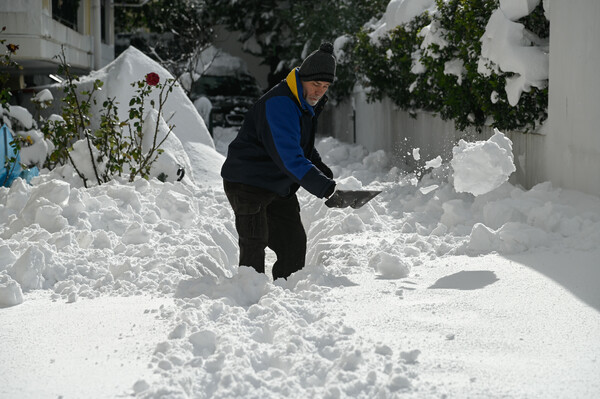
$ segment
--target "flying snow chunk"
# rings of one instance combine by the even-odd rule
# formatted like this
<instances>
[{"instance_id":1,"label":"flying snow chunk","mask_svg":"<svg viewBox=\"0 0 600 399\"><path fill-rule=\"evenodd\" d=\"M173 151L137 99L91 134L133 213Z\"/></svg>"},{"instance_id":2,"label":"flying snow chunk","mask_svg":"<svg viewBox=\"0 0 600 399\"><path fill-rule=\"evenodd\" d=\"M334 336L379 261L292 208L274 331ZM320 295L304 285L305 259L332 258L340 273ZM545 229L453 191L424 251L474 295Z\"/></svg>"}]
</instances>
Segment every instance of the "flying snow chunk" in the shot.
<instances>
[{"instance_id":1,"label":"flying snow chunk","mask_svg":"<svg viewBox=\"0 0 600 399\"><path fill-rule=\"evenodd\" d=\"M417 161L421 159L420 153L420 149L418 148L414 148L412 152L413 159Z\"/></svg>"},{"instance_id":2,"label":"flying snow chunk","mask_svg":"<svg viewBox=\"0 0 600 399\"><path fill-rule=\"evenodd\" d=\"M516 169L512 152L512 142L501 132L495 129L495 134L489 140L468 143L462 140L453 149L453 157L451 164L454 170L454 187L457 192L469 192L476 196L487 193L497 188L507 181L509 177Z\"/></svg>"},{"instance_id":3,"label":"flying snow chunk","mask_svg":"<svg viewBox=\"0 0 600 399\"><path fill-rule=\"evenodd\" d=\"M435 168L433 169L440 167L442 164L442 160L441 156L439 156L427 162L426 161L425 168L429 169L430 168Z\"/></svg>"},{"instance_id":4,"label":"flying snow chunk","mask_svg":"<svg viewBox=\"0 0 600 399\"><path fill-rule=\"evenodd\" d=\"M419 188L420 192L425 195L436 190L438 187L439 189L439 185L436 184L425 187L423 187Z\"/></svg>"}]
</instances>

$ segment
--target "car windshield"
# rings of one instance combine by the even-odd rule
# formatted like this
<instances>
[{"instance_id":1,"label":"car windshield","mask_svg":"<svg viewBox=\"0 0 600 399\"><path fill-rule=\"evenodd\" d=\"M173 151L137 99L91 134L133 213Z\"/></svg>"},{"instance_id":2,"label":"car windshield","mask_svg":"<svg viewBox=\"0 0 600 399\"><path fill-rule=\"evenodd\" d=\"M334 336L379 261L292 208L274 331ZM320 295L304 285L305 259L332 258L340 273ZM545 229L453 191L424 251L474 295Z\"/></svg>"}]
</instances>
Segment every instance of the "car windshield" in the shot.
<instances>
[{"instance_id":1,"label":"car windshield","mask_svg":"<svg viewBox=\"0 0 600 399\"><path fill-rule=\"evenodd\" d=\"M200 79L194 82L192 86L192 93L201 95L212 96L238 96L259 97L261 94L260 89L253 77L248 75L228 76L223 76L203 75Z\"/></svg>"}]
</instances>

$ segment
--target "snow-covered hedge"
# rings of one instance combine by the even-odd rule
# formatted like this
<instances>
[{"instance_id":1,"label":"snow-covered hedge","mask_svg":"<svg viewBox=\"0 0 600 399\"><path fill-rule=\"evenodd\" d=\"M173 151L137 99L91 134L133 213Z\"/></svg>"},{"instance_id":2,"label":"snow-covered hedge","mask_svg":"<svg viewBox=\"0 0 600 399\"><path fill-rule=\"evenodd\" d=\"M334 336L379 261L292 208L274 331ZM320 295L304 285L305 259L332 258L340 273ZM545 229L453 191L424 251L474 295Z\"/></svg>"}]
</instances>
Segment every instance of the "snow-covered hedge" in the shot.
<instances>
[{"instance_id":1,"label":"snow-covered hedge","mask_svg":"<svg viewBox=\"0 0 600 399\"><path fill-rule=\"evenodd\" d=\"M457 128L491 126L503 130L532 131L547 118L548 49L549 23L544 13L543 3L539 0L406 0L390 2L384 19L358 34L354 56L357 69L364 76L363 84L368 87L371 101L388 96L402 109L410 111L425 110L437 113L444 119L454 120Z\"/></svg>"}]
</instances>

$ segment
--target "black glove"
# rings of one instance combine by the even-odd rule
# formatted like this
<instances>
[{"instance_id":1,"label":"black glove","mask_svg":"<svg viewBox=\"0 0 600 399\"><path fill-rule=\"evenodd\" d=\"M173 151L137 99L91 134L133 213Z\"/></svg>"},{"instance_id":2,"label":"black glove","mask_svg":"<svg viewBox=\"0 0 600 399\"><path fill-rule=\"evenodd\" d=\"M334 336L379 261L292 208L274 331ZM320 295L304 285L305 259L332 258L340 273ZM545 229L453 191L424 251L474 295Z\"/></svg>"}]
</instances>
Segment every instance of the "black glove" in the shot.
<instances>
[{"instance_id":1,"label":"black glove","mask_svg":"<svg viewBox=\"0 0 600 399\"><path fill-rule=\"evenodd\" d=\"M335 183L331 185L324 194L325 199L326 198L328 198L334 193L336 185Z\"/></svg>"}]
</instances>

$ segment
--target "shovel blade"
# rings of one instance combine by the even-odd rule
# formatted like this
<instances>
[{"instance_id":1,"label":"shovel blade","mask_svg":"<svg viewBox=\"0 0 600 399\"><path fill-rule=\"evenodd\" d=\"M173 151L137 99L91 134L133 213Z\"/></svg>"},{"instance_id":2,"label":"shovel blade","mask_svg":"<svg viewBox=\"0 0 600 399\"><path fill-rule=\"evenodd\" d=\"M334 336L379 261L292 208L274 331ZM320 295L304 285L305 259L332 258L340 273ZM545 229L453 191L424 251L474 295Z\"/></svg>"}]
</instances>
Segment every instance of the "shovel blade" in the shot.
<instances>
[{"instance_id":1,"label":"shovel blade","mask_svg":"<svg viewBox=\"0 0 600 399\"><path fill-rule=\"evenodd\" d=\"M382 191L356 190L336 190L332 196L325 202L325 205L331 208L335 207L338 208L353 207L351 208L357 209L363 206L373 198L378 195Z\"/></svg>"}]
</instances>

